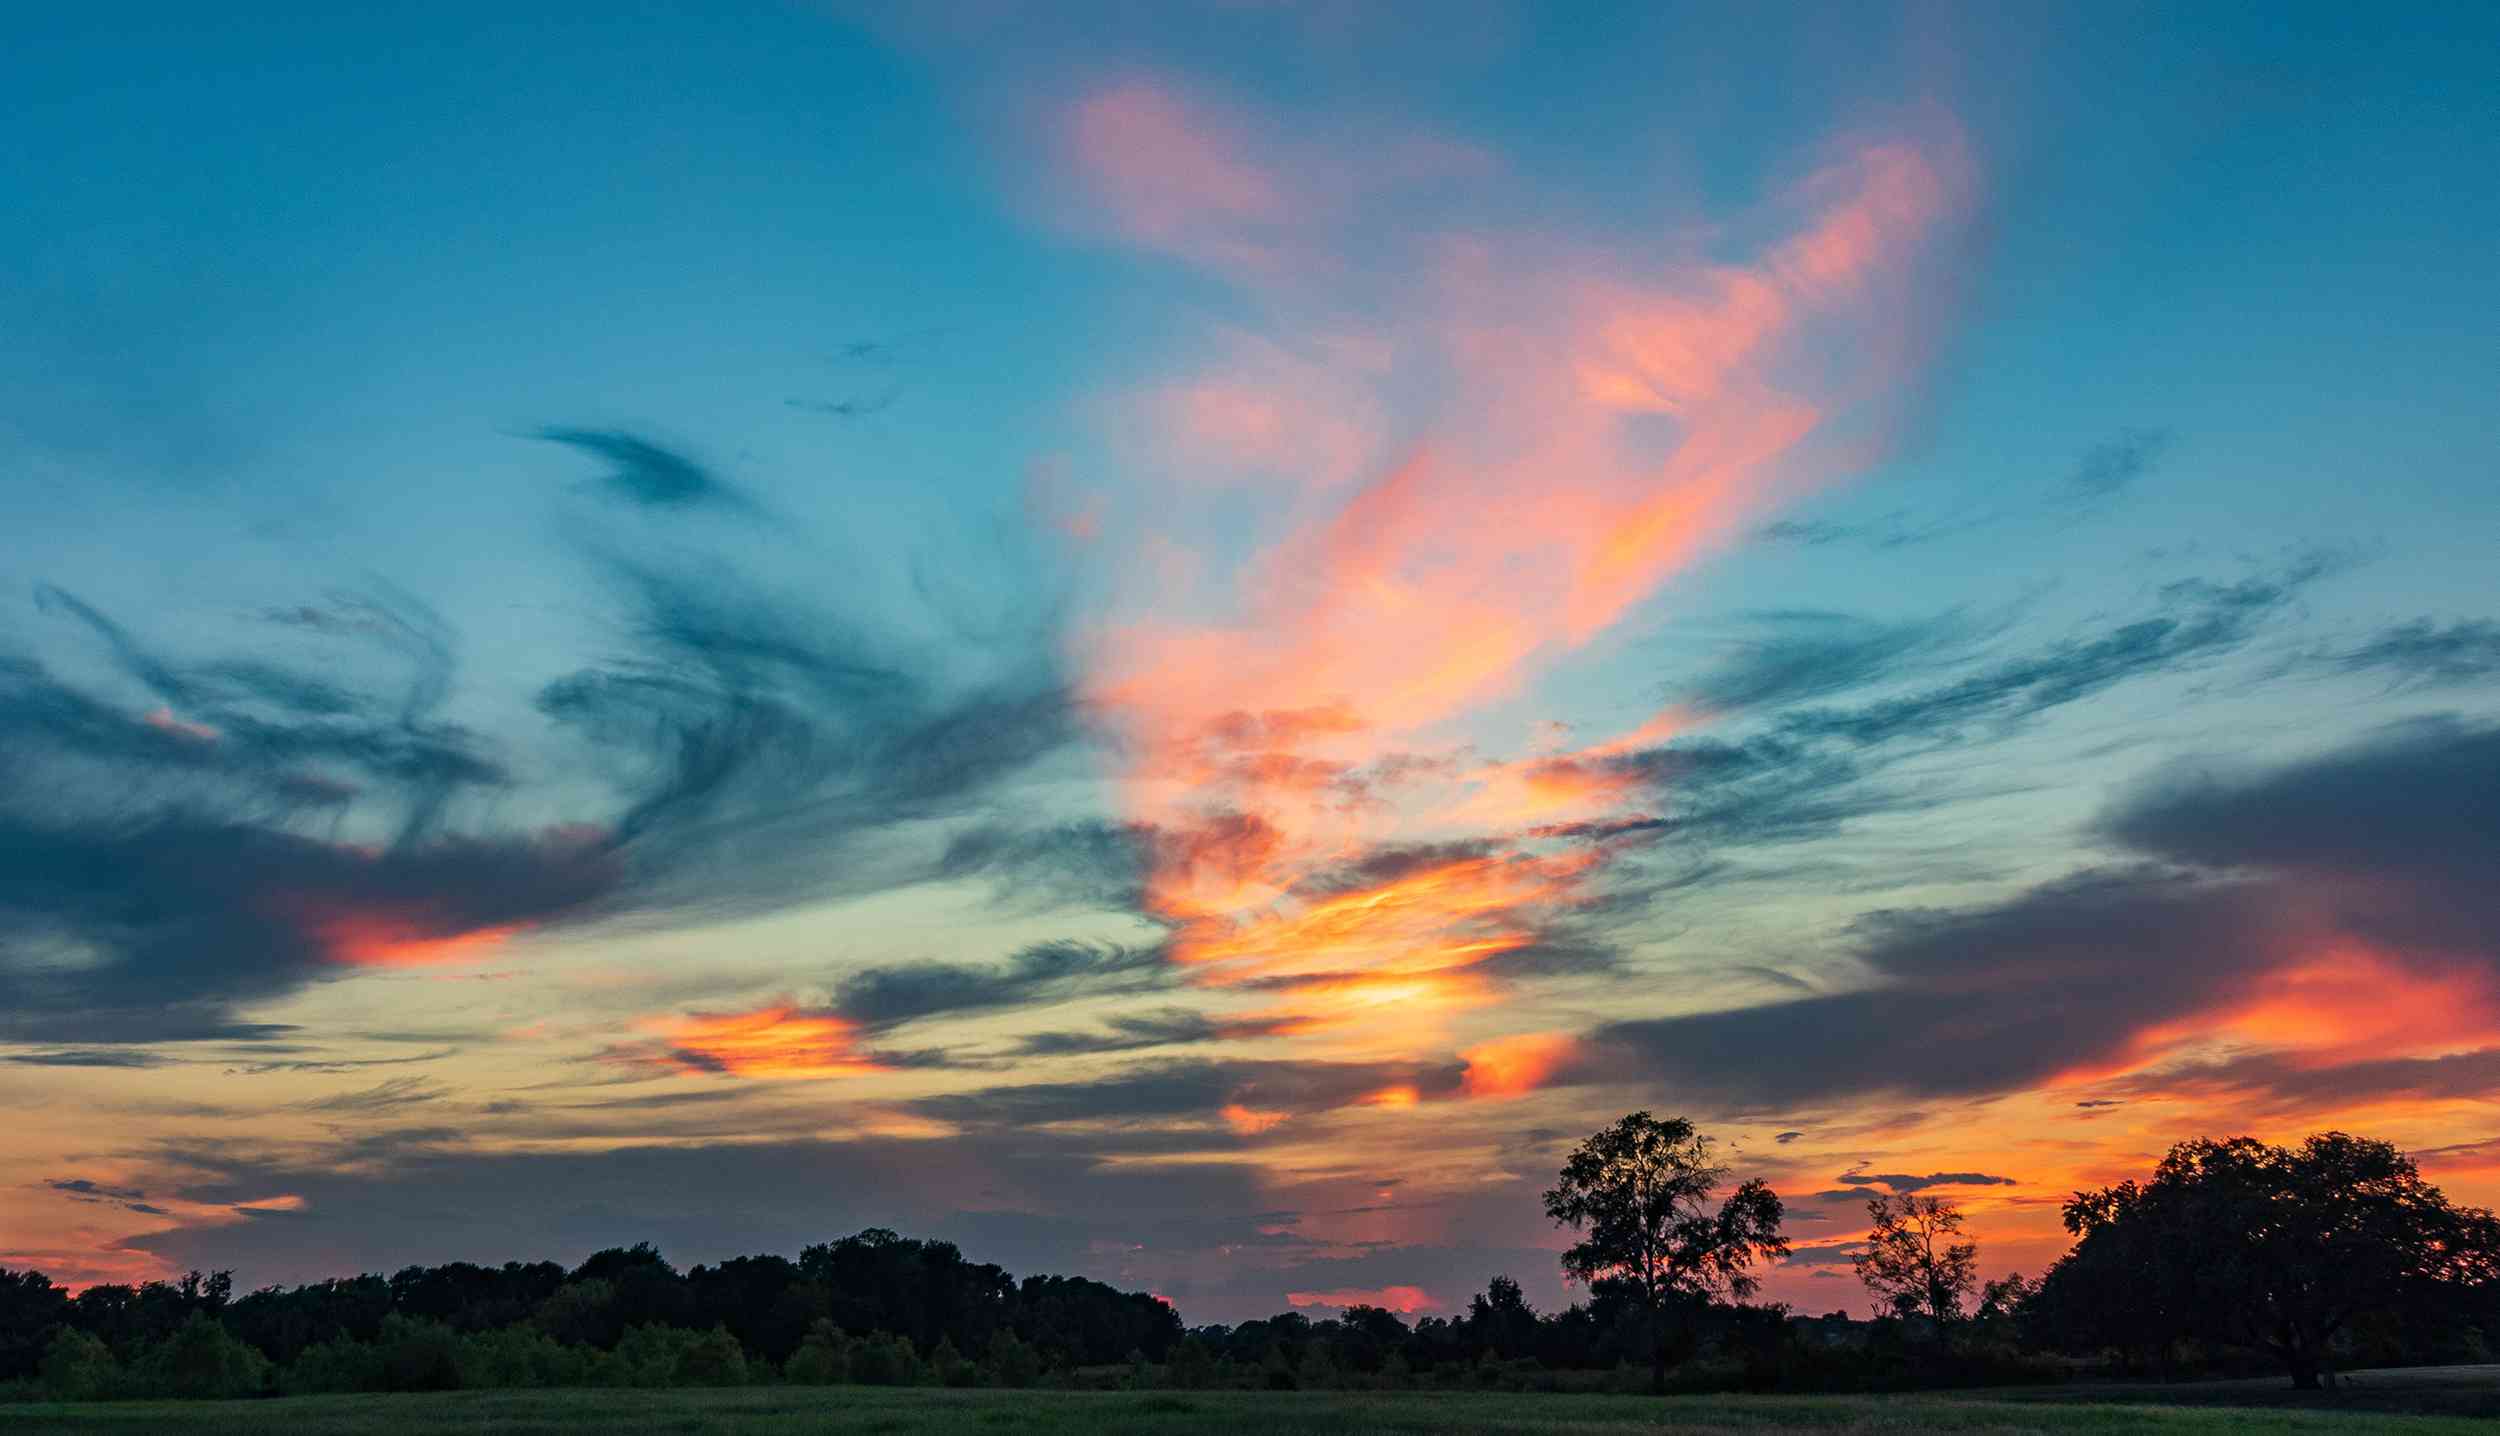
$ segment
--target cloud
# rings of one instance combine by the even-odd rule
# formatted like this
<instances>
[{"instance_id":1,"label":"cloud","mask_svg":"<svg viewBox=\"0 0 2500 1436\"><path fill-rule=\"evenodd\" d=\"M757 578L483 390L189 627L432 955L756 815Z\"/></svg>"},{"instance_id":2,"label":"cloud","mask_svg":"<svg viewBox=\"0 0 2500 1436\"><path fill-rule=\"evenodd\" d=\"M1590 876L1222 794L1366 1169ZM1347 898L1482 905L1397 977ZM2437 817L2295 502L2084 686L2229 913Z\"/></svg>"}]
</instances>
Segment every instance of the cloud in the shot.
<instances>
[{"instance_id":1,"label":"cloud","mask_svg":"<svg viewBox=\"0 0 2500 1436\"><path fill-rule=\"evenodd\" d=\"M2125 1052L2135 1031L2219 1003L2236 991L2241 980L2280 960L2279 927L2262 893L2125 869L2066 878L1991 908L1886 913L1869 920L1860 954L1877 983L1867 989L1729 1011L1609 1024L1592 1037L1646 1077L1734 1104L1798 1102L1852 1091L1963 1095L2016 1089Z\"/></svg>"},{"instance_id":2,"label":"cloud","mask_svg":"<svg viewBox=\"0 0 2500 1436\"><path fill-rule=\"evenodd\" d=\"M1247 1040L1291 1034L1301 1025L1290 1019L1219 1019L1187 1009L1173 1008L1155 1012L1111 1017L1100 1032L1047 1031L1022 1037L1011 1051L1017 1056L1055 1056L1117 1053L1161 1047Z\"/></svg>"},{"instance_id":3,"label":"cloud","mask_svg":"<svg viewBox=\"0 0 2500 1436\"><path fill-rule=\"evenodd\" d=\"M608 463L612 470L595 482L608 497L646 508L675 509L706 506L738 510L753 509L745 495L723 483L709 469L672 448L621 431L572 428L540 429L534 437L570 447Z\"/></svg>"},{"instance_id":4,"label":"cloud","mask_svg":"<svg viewBox=\"0 0 2500 1436\"><path fill-rule=\"evenodd\" d=\"M1905 510L1896 510L1864 523L1806 519L1780 519L1759 526L1751 532L1756 541L1814 548L1843 544L1860 545L1879 552L1919 546L1953 535L1989 526L1995 519L1987 516L1947 516L1918 520Z\"/></svg>"},{"instance_id":5,"label":"cloud","mask_svg":"<svg viewBox=\"0 0 2500 1436\"><path fill-rule=\"evenodd\" d=\"M880 1031L923 1019L1058 1002L1081 997L1141 992L1159 989L1169 981L1167 953L1160 947L1059 940L1031 945L1015 953L1003 965L987 966L934 961L870 967L848 974L835 985L832 1013L871 1031Z\"/></svg>"},{"instance_id":6,"label":"cloud","mask_svg":"<svg viewBox=\"0 0 2500 1436\"><path fill-rule=\"evenodd\" d=\"M2171 444L2171 436L2159 430L2132 430L2088 450L2075 470L2057 490L2056 500L2071 507L2093 507L2112 501L2150 474Z\"/></svg>"},{"instance_id":7,"label":"cloud","mask_svg":"<svg viewBox=\"0 0 2500 1436\"><path fill-rule=\"evenodd\" d=\"M150 1068L166 1065L175 1060L161 1054L140 1050L109 1048L85 1048L8 1054L0 1060L27 1066L91 1068Z\"/></svg>"},{"instance_id":8,"label":"cloud","mask_svg":"<svg viewBox=\"0 0 2500 1436\"><path fill-rule=\"evenodd\" d=\"M1946 1186L2018 1186L2016 1179L1974 1172L1937 1172L1924 1175L1898 1174L1872 1174L1852 1172L1835 1179L1844 1186L1885 1185L1895 1196Z\"/></svg>"},{"instance_id":9,"label":"cloud","mask_svg":"<svg viewBox=\"0 0 2500 1436\"><path fill-rule=\"evenodd\" d=\"M1751 535L1756 541L1814 548L1846 544L1880 552L1916 547L1966 533L1998 528L2036 513L2040 500L1981 506L1923 517L1907 509L1897 509L1864 521L1783 518L1757 527ZM2165 431L2133 429L2088 449L2073 470L2046 491L2045 504L2050 512L2073 520L2111 505L2153 471L2173 440Z\"/></svg>"},{"instance_id":10,"label":"cloud","mask_svg":"<svg viewBox=\"0 0 2500 1436\"><path fill-rule=\"evenodd\" d=\"M1024 630L961 639L942 678L925 648L889 652L841 615L763 596L725 567L686 557L647 560L597 549L589 557L626 614L620 653L546 684L535 705L564 753L558 770L520 769L481 734L440 717L455 674L456 634L421 602L389 589L268 611L263 617L313 650L303 662L175 657L66 591L38 589L37 610L65 619L137 700L61 676L33 657L0 655L0 1039L47 1045L264 1038L285 1030L238 1013L356 968L462 961L525 934L629 918L649 926L720 920L936 876L940 856L866 836L971 815L1002 784L1081 735L1049 641ZM606 784L605 800L586 799L574 775L586 768Z\"/></svg>"},{"instance_id":11,"label":"cloud","mask_svg":"<svg viewBox=\"0 0 2500 1436\"><path fill-rule=\"evenodd\" d=\"M2279 1110L2312 1111L2331 1104L2403 1099L2426 1101L2481 1100L2500 1095L2500 1046L2434 1056L2323 1063L2269 1052L2210 1062L2173 1063L2124 1079L2124 1089L2147 1099L2194 1094L2262 1099Z\"/></svg>"},{"instance_id":12,"label":"cloud","mask_svg":"<svg viewBox=\"0 0 2500 1436\"><path fill-rule=\"evenodd\" d=\"M2163 771L2103 818L2102 829L2115 842L2174 863L2214 871L2261 869L2300 879L2313 898L2331 901L2337 926L2399 948L2445 950L2487 965L2496 962L2492 934L2500 929L2500 899L2488 877L2500 860L2500 753L2500 728L2451 718L2409 722L2320 757L2263 771L2225 762L2178 765Z\"/></svg>"},{"instance_id":13,"label":"cloud","mask_svg":"<svg viewBox=\"0 0 2500 1436\"><path fill-rule=\"evenodd\" d=\"M2100 826L2135 862L2072 874L1990 906L1881 912L1860 921L1858 956L1871 978L1866 988L1736 1010L1608 1024L1589 1035L1593 1058L1577 1075L1621 1069L1729 1103L1788 1102L1869 1090L1968 1096L2017 1089L2101 1066L2150 1062L2138 1038L2200 1019L2216 1025L2253 1006L2323 1042L2374 1021L2436 1039L2451 1028L2406 1016L2408 1002L2460 1010L2459 986L2488 991L2500 918L2487 876L2500 856L2500 833L2486 820L2500 800L2500 729L2438 719L2399 727L2316 758L2258 771L2173 770L2115 808ZM2473 1096L2497 1085L2490 1050L2338 1062L2269 1053L2143 1073L2121 1088L2131 1096L2188 1087L2260 1089L2316 1102L2378 1094ZM2336 958L2355 944L2376 958Z\"/></svg>"},{"instance_id":14,"label":"cloud","mask_svg":"<svg viewBox=\"0 0 2500 1436\"><path fill-rule=\"evenodd\" d=\"M992 885L1002 901L1046 906L1059 904L1125 912L1139 911L1145 900L1145 877L1158 833L1151 825L1088 819L1038 827L986 822L967 827L951 837L938 864L938 877L951 880L982 880Z\"/></svg>"},{"instance_id":15,"label":"cloud","mask_svg":"<svg viewBox=\"0 0 2500 1436\"><path fill-rule=\"evenodd\" d=\"M1341 1288L1323 1291L1292 1291L1287 1294L1288 1304L1295 1308L1318 1308L1340 1309L1358 1306L1373 1307L1405 1315L1446 1308L1446 1304L1419 1287L1408 1284L1377 1288Z\"/></svg>"},{"instance_id":16,"label":"cloud","mask_svg":"<svg viewBox=\"0 0 2500 1436\"><path fill-rule=\"evenodd\" d=\"M450 1089L431 1079L420 1077L402 1077L387 1080L371 1088L339 1093L294 1104L296 1110L313 1113L370 1116L391 1113L440 1100L449 1094Z\"/></svg>"},{"instance_id":17,"label":"cloud","mask_svg":"<svg viewBox=\"0 0 2500 1436\"><path fill-rule=\"evenodd\" d=\"M84 1178L48 1179L44 1184L54 1190L79 1196L123 1200L138 1200L146 1198L146 1191L113 1186Z\"/></svg>"},{"instance_id":18,"label":"cloud","mask_svg":"<svg viewBox=\"0 0 2500 1436\"><path fill-rule=\"evenodd\" d=\"M1274 1117L1273 1122L1232 1124L1258 1132L1294 1117L1363 1104L1389 1093L1405 1093L1408 1101L1455 1094L1463 1078L1459 1064L1175 1059L1139 1063L1105 1077L1069 1082L1019 1084L919 1099L912 1110L946 1121L984 1127L1186 1120L1211 1125L1228 1109Z\"/></svg>"},{"instance_id":19,"label":"cloud","mask_svg":"<svg viewBox=\"0 0 2500 1436\"><path fill-rule=\"evenodd\" d=\"M1749 641L1686 689L1688 700L1701 709L1719 714L1786 706L1876 684L1899 681L1910 667L1950 655L1984 636L1964 615L1955 612L1918 620L1883 622L1824 611L1791 611L1761 615L1756 621L1766 631L1763 637Z\"/></svg>"},{"instance_id":20,"label":"cloud","mask_svg":"<svg viewBox=\"0 0 2500 1436\"><path fill-rule=\"evenodd\" d=\"M2489 620L2456 620L2443 626L2426 618L2390 627L2352 648L2317 652L2310 661L2339 672L2383 674L2393 690L2404 691L2473 685L2500 679L2500 623Z\"/></svg>"},{"instance_id":21,"label":"cloud","mask_svg":"<svg viewBox=\"0 0 2500 1436\"><path fill-rule=\"evenodd\" d=\"M2184 579L2160 590L2162 612L2092 638L2068 641L1989 665L1952 682L1848 709L1809 709L1783 716L1778 731L1794 739L1837 738L1862 746L1956 737L1975 724L2015 722L2098 694L2122 682L2155 673L2183 671L2240 649L2257 633L2263 621L2286 608L2310 585L2341 570L2345 561L2336 553L2312 552L2296 556L2277 570L2226 584Z\"/></svg>"}]
</instances>

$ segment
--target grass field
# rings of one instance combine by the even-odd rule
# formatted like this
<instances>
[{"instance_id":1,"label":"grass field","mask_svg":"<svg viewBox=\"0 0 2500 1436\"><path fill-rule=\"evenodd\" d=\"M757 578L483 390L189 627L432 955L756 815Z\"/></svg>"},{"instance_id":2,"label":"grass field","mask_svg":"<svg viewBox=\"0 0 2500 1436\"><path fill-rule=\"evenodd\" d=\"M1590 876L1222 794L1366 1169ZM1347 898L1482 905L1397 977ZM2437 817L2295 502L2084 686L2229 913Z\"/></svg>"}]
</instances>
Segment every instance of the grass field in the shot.
<instances>
[{"instance_id":1,"label":"grass field","mask_svg":"<svg viewBox=\"0 0 2500 1436\"><path fill-rule=\"evenodd\" d=\"M2351 1410L1921 1397L1593 1397L1541 1395L1181 1392L1102 1393L864 1388L765 1388L712 1391L601 1390L474 1392L394 1396L305 1397L243 1402L144 1402L0 1407L0 1429L13 1434L181 1432L185 1436L525 1436L531 1433L668 1433L672 1436L763 1436L802 1432L891 1433L900 1436L947 1432L1150 1433L1157 1436L1265 1436L1269 1433L1598 1433L1644 1431L1699 1433L2165 1433L2345 1432L2391 1436L2492 1436L2490 1421L2456 1416L2395 1415Z\"/></svg>"}]
</instances>

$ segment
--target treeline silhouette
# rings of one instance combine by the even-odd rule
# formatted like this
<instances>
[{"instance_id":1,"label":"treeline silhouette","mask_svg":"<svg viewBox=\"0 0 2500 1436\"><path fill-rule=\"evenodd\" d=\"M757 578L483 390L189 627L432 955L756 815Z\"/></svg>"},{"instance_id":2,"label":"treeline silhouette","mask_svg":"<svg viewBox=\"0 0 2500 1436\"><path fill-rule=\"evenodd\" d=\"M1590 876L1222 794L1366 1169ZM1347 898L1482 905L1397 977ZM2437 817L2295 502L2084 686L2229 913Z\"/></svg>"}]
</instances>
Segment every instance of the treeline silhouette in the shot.
<instances>
[{"instance_id":1,"label":"treeline silhouette","mask_svg":"<svg viewBox=\"0 0 2500 1436\"><path fill-rule=\"evenodd\" d=\"M1078 1277L1014 1277L955 1248L875 1228L786 1257L761 1254L678 1270L648 1244L601 1251L572 1269L553 1262L427 1266L235 1295L229 1273L67 1292L36 1271L0 1271L0 1396L73 1400L544 1386L915 1385L1873 1391L2059 1379L2101 1371L2166 1376L2288 1371L2297 1386L2318 1386L2340 1367L2490 1361L2500 1330L2500 1220L2453 1204L2392 1146L2329 1132L2290 1149L2239 1139L2181 1143L2147 1181L2074 1194L2064 1213L2077 1244L2040 1278L1982 1282L1958 1210L1936 1198L1874 1197L1854 1268L1879 1303L1871 1321L1752 1302L1751 1263L1787 1257L1778 1198L1749 1181L1716 1210L1707 1205L1724 1173L1690 1123L1635 1112L1581 1145L1545 1203L1583 1238L1563 1257L1587 1295L1559 1312L1537 1312L1511 1278L1497 1276L1459 1315L1409 1320L1374 1305L1188 1329L1162 1299Z\"/></svg>"}]
</instances>

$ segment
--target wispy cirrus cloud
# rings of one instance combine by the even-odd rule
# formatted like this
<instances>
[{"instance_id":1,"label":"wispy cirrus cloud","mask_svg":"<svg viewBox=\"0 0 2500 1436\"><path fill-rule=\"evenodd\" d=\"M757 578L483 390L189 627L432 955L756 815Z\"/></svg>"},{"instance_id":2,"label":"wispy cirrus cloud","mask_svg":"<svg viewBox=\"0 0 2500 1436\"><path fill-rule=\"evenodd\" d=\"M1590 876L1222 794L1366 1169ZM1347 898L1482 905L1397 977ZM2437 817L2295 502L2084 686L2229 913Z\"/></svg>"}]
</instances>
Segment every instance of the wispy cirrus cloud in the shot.
<instances>
[{"instance_id":1,"label":"wispy cirrus cloud","mask_svg":"<svg viewBox=\"0 0 2500 1436\"><path fill-rule=\"evenodd\" d=\"M270 1037L281 1030L238 1013L354 969L461 961L525 934L619 919L666 923L762 912L844 890L935 875L940 854L899 861L852 846L863 834L968 811L983 794L1079 736L1074 709L1047 647L1006 640L988 677L966 684L830 615L760 595L715 564L593 548L593 567L623 610L624 652L544 684L536 709L612 794L526 824L500 816L556 786L503 753L497 740L441 716L455 678L456 634L417 599L387 588L269 612L272 629L300 636L310 650L298 661L177 657L64 590L39 589L38 608L88 638L125 692L72 680L30 656L0 661L0 910L11 919L0 974L0 1033L16 1041L76 1044ZM639 448L626 457L647 470L701 475L692 461ZM377 660L400 676L366 687Z\"/></svg>"}]
</instances>

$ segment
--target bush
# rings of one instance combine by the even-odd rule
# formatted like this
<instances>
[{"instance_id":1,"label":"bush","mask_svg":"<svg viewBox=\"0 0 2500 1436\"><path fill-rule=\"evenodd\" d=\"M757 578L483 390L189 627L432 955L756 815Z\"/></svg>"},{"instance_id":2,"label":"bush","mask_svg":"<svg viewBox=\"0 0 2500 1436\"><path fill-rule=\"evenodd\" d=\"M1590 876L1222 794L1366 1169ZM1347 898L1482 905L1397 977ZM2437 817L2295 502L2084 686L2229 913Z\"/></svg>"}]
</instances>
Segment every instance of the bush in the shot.
<instances>
[{"instance_id":1,"label":"bush","mask_svg":"<svg viewBox=\"0 0 2500 1436\"><path fill-rule=\"evenodd\" d=\"M681 1347L676 1364L674 1384L687 1387L723 1387L744 1385L748 1378L748 1368L743 1348L725 1326L716 1326L712 1331L695 1336Z\"/></svg>"},{"instance_id":2,"label":"bush","mask_svg":"<svg viewBox=\"0 0 2500 1436\"><path fill-rule=\"evenodd\" d=\"M701 1339L694 1333L670 1326L645 1324L632 1327L623 1334L602 1370L603 1385L660 1388L677 1384L680 1367L688 1350Z\"/></svg>"},{"instance_id":3,"label":"bush","mask_svg":"<svg viewBox=\"0 0 2500 1436\"><path fill-rule=\"evenodd\" d=\"M509 1327L470 1334L461 1340L457 1353L460 1386L470 1389L538 1388L587 1384L591 1352L583 1348L567 1347L539 1331L525 1327Z\"/></svg>"},{"instance_id":4,"label":"bush","mask_svg":"<svg viewBox=\"0 0 2500 1436\"><path fill-rule=\"evenodd\" d=\"M861 1384L887 1386L906 1386L920 1384L923 1379L922 1365L909 1339L898 1334L886 1333L870 1336L851 1353L851 1379Z\"/></svg>"},{"instance_id":5,"label":"bush","mask_svg":"<svg viewBox=\"0 0 2500 1436\"><path fill-rule=\"evenodd\" d=\"M52 1337L41 1358L39 1388L48 1399L67 1401L96 1400L115 1394L121 1383L121 1372L106 1344L92 1334L64 1326Z\"/></svg>"},{"instance_id":6,"label":"bush","mask_svg":"<svg viewBox=\"0 0 2500 1436\"><path fill-rule=\"evenodd\" d=\"M853 1380L852 1357L855 1343L829 1319L819 1317L811 1325L800 1347L789 1359L784 1370L785 1379L792 1384L813 1386L845 1384Z\"/></svg>"},{"instance_id":7,"label":"bush","mask_svg":"<svg viewBox=\"0 0 2500 1436\"><path fill-rule=\"evenodd\" d=\"M1179 1342L1172 1353L1169 1368L1173 1384L1184 1389L1201 1389L1214 1383L1214 1362L1207 1342L1193 1334Z\"/></svg>"},{"instance_id":8,"label":"bush","mask_svg":"<svg viewBox=\"0 0 2500 1436\"><path fill-rule=\"evenodd\" d=\"M382 1390L400 1392L456 1390L462 1385L460 1363L462 1341L445 1323L392 1314L384 1318L376 1345Z\"/></svg>"},{"instance_id":9,"label":"bush","mask_svg":"<svg viewBox=\"0 0 2500 1436\"><path fill-rule=\"evenodd\" d=\"M1294 1367L1287 1359L1281 1345L1269 1348L1261 1363L1261 1386L1270 1390L1297 1390L1301 1384Z\"/></svg>"},{"instance_id":10,"label":"bush","mask_svg":"<svg viewBox=\"0 0 2500 1436\"><path fill-rule=\"evenodd\" d=\"M1032 1386L1042 1376L1043 1364L1039 1352L1016 1336L1013 1331L1003 1328L994 1335L987 1353L987 1365L992 1382L998 1386L1019 1388Z\"/></svg>"},{"instance_id":11,"label":"bush","mask_svg":"<svg viewBox=\"0 0 2500 1436\"><path fill-rule=\"evenodd\" d=\"M942 1335L929 1360L930 1376L939 1384L950 1387L968 1387L977 1384L980 1375L974 1364L964 1357L949 1336Z\"/></svg>"},{"instance_id":12,"label":"bush","mask_svg":"<svg viewBox=\"0 0 2500 1436\"><path fill-rule=\"evenodd\" d=\"M278 1389L285 1394L338 1394L383 1390L380 1353L375 1346L341 1337L304 1348L278 1375Z\"/></svg>"},{"instance_id":13,"label":"bush","mask_svg":"<svg viewBox=\"0 0 2500 1436\"><path fill-rule=\"evenodd\" d=\"M532 1318L534 1324L560 1343L608 1348L614 1346L622 1335L622 1324L617 1312L614 1286L604 1279L566 1283L540 1304Z\"/></svg>"},{"instance_id":14,"label":"bush","mask_svg":"<svg viewBox=\"0 0 2500 1436\"><path fill-rule=\"evenodd\" d=\"M265 1356L238 1340L206 1312L194 1311L173 1334L145 1351L138 1362L140 1387L146 1394L174 1398L228 1398L259 1394L268 1384L269 1366Z\"/></svg>"}]
</instances>

